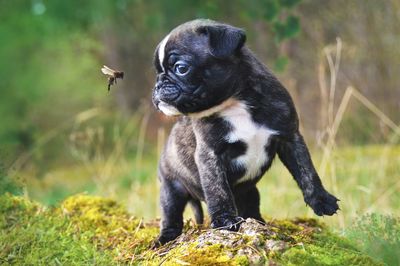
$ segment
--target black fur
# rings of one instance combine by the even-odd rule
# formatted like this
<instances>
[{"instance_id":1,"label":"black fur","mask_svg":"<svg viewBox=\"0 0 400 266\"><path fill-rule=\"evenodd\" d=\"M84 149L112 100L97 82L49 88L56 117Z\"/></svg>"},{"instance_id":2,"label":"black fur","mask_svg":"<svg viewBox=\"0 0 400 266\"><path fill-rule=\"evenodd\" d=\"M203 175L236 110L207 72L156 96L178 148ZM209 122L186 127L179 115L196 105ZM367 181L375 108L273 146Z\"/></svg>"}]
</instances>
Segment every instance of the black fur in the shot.
<instances>
[{"instance_id":1,"label":"black fur","mask_svg":"<svg viewBox=\"0 0 400 266\"><path fill-rule=\"evenodd\" d=\"M155 64L157 71L157 83L153 92L153 101L156 107L160 107L160 102L164 102L178 110L182 115L172 130L159 164L159 175L161 186L162 229L158 241L162 244L175 238L181 233L183 224L182 212L189 201L194 207L197 222L201 223L203 218L200 201L206 202L213 228L238 229L242 220L249 217L263 221L259 210L260 198L256 183L268 169L277 154L293 176L303 193L305 202L312 208L317 215L332 215L338 210L337 199L325 190L311 160L308 150L300 133L297 114L292 100L287 91L269 70L244 46L245 36L243 30L231 26L210 21L198 20L180 26L172 32L165 48L165 60L160 64L158 56L158 46L155 56ZM227 138L233 126L216 112L205 117L196 118L196 114L225 102L228 98L246 105L251 116L251 120L262 128L267 128L277 132L265 146L266 161L260 166L259 174L244 182L237 182L246 172L246 167L233 163L235 159L247 152L247 143L240 140L229 142ZM190 71L182 77L174 73L175 62L184 62L190 66Z\"/></svg>"}]
</instances>

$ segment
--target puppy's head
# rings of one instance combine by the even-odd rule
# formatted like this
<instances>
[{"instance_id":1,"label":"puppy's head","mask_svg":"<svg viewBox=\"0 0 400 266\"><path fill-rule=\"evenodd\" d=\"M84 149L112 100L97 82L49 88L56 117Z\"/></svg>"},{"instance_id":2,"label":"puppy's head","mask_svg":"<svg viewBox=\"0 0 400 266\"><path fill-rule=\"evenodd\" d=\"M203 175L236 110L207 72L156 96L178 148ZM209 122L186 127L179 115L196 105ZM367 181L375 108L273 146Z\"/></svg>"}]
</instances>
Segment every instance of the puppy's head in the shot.
<instances>
[{"instance_id":1,"label":"puppy's head","mask_svg":"<svg viewBox=\"0 0 400 266\"><path fill-rule=\"evenodd\" d=\"M156 48L154 59L154 63L157 73L157 79L153 94L153 104L166 115L187 115L199 113L213 108L219 105L236 93L237 88L236 83L239 70L241 51L246 39L244 31L238 28L209 20L194 20L178 26L167 35Z\"/></svg>"}]
</instances>

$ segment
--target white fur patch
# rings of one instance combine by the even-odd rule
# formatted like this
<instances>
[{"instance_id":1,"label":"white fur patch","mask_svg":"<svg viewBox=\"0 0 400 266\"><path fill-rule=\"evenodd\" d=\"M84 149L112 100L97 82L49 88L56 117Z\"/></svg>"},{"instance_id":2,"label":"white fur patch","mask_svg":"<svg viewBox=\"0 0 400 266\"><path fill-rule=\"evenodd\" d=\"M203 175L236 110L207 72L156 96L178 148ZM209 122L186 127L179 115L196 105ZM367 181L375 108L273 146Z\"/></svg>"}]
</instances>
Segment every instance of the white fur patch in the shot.
<instances>
[{"instance_id":1,"label":"white fur patch","mask_svg":"<svg viewBox=\"0 0 400 266\"><path fill-rule=\"evenodd\" d=\"M233 143L240 140L246 143L247 147L246 153L235 159L235 163L245 167L246 171L245 175L236 182L239 183L250 180L260 174L261 168L269 159L267 154L265 148L269 143L272 135L276 135L278 132L255 123L252 119L246 105L241 102L237 102L219 113L224 119L230 123L233 129L227 137L226 136L227 141Z\"/></svg>"},{"instance_id":2,"label":"white fur patch","mask_svg":"<svg viewBox=\"0 0 400 266\"><path fill-rule=\"evenodd\" d=\"M166 103L162 101L161 100L158 104L158 107L165 115L170 116L176 116L181 114L175 107Z\"/></svg>"},{"instance_id":3,"label":"white fur patch","mask_svg":"<svg viewBox=\"0 0 400 266\"><path fill-rule=\"evenodd\" d=\"M159 62L161 67L164 72L165 70L163 64L163 63L165 56L165 47L169 39L170 35L169 34L161 41L158 52Z\"/></svg>"}]
</instances>

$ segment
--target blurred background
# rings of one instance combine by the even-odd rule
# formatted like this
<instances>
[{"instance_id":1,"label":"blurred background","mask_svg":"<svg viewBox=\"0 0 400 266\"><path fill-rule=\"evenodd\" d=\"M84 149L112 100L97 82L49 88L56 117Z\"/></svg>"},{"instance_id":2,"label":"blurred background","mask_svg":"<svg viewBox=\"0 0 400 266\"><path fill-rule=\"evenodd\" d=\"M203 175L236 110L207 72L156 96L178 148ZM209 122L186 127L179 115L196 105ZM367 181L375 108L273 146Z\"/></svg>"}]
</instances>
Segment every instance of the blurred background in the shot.
<instances>
[{"instance_id":1,"label":"blurred background","mask_svg":"<svg viewBox=\"0 0 400 266\"><path fill-rule=\"evenodd\" d=\"M150 98L155 77L152 60L154 50L160 40L173 28L183 22L197 18L208 18L229 23L245 29L247 33L247 44L265 64L269 66L291 93L300 115L302 131L312 151L315 164L327 188L341 199L341 212L334 217L320 219L337 228L345 228L358 216L366 213L399 214L400 208L400 87L400 2L396 0L379 1L369 0L331 0L327 1L303 0L226 1L192 0L119 0L89 1L0 0L0 164L0 192L22 194L48 205L56 205L67 196L82 192L110 197L124 203L134 215L148 219L159 217L158 198L157 165L158 156L174 120L165 117L154 110ZM301 193L287 171L277 159L259 185L262 196L262 213L266 216L280 218L299 216L315 217L310 209L305 206ZM103 64L125 72L125 78L107 92L107 78L99 71Z\"/></svg>"}]
</instances>

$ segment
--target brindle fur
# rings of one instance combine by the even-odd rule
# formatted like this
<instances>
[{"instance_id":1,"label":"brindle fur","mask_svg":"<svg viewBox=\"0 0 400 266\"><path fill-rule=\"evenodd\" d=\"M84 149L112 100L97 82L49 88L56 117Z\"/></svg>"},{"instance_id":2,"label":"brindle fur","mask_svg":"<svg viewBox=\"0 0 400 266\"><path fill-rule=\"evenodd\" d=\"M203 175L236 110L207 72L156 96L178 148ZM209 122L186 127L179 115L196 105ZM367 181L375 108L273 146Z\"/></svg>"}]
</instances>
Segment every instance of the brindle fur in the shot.
<instances>
[{"instance_id":1,"label":"brindle fur","mask_svg":"<svg viewBox=\"0 0 400 266\"><path fill-rule=\"evenodd\" d=\"M241 219L250 217L263 221L259 209L260 197L256 184L268 169L277 153L294 178L303 193L304 199L317 215L333 215L338 209L337 198L325 190L311 160L307 147L299 131L298 117L292 100L287 91L271 72L244 46L245 35L243 30L228 25L206 20L197 20L180 26L171 32L163 52L164 60L160 63L157 48L154 61L157 71L157 83L153 93L153 101L156 107L162 100L175 107L182 114L172 130L159 162L159 178L161 182L161 192L160 199L162 214L162 227L158 241L162 244L174 239L181 234L183 225L183 212L187 203L191 203L195 213L197 222L201 224L203 217L200 202L205 200L213 228L225 228L231 230L238 230ZM251 116L252 123L275 132L266 143L264 148L267 158L261 165L258 174L242 182L238 182L246 172L246 166L235 163L235 159L246 153L248 146L245 142L240 140L229 142L227 137L233 129L231 124L218 111L203 117L195 115L228 101L233 99L233 104L238 103L244 104ZM174 75L171 67L175 61L184 58L194 68L188 77L181 78ZM177 54L178 59L170 59Z\"/></svg>"}]
</instances>

